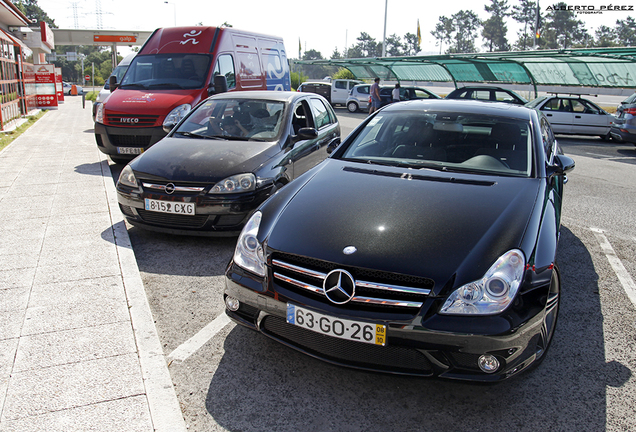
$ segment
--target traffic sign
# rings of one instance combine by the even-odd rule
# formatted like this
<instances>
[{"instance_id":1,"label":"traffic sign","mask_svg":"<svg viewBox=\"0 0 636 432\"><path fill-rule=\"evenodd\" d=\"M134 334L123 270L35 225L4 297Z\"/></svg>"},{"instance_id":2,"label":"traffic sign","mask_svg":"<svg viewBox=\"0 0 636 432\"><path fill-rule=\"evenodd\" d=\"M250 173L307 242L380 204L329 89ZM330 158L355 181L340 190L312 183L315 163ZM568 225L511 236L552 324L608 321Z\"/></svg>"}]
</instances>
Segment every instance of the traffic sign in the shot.
<instances>
[{"instance_id":1,"label":"traffic sign","mask_svg":"<svg viewBox=\"0 0 636 432\"><path fill-rule=\"evenodd\" d=\"M86 81L89 81L90 79L90 75L87 75L84 77Z\"/></svg>"}]
</instances>

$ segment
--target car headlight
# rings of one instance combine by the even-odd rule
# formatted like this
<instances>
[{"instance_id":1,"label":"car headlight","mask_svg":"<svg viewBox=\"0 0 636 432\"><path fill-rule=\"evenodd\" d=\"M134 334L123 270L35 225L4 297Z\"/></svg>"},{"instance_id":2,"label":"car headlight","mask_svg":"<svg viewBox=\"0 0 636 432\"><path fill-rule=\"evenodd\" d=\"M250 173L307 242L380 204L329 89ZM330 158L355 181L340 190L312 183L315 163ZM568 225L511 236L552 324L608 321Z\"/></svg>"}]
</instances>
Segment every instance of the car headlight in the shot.
<instances>
[{"instance_id":1,"label":"car headlight","mask_svg":"<svg viewBox=\"0 0 636 432\"><path fill-rule=\"evenodd\" d=\"M184 116L190 112L191 108L191 104L182 104L171 111L166 117L163 123L163 126L170 125L176 125Z\"/></svg>"},{"instance_id":2,"label":"car headlight","mask_svg":"<svg viewBox=\"0 0 636 432\"><path fill-rule=\"evenodd\" d=\"M248 221L239 236L234 254L234 261L238 266L259 276L264 277L266 273L266 268L263 247L257 238L262 214L256 211Z\"/></svg>"},{"instance_id":3,"label":"car headlight","mask_svg":"<svg viewBox=\"0 0 636 432\"><path fill-rule=\"evenodd\" d=\"M215 194L238 193L252 191L256 189L256 178L254 174L250 173L245 173L232 176L220 181L210 190L209 194Z\"/></svg>"},{"instance_id":4,"label":"car headlight","mask_svg":"<svg viewBox=\"0 0 636 432\"><path fill-rule=\"evenodd\" d=\"M102 103L101 102L97 108L97 110L95 120L95 122L103 124L104 122L104 104Z\"/></svg>"},{"instance_id":5,"label":"car headlight","mask_svg":"<svg viewBox=\"0 0 636 432\"><path fill-rule=\"evenodd\" d=\"M507 252L498 259L485 274L483 278L464 285L453 292L448 298L440 310L440 314L453 315L491 315L499 313L506 309L514 298L522 281L525 268L525 259L523 253L519 250L514 249Z\"/></svg>"},{"instance_id":6,"label":"car headlight","mask_svg":"<svg viewBox=\"0 0 636 432\"><path fill-rule=\"evenodd\" d=\"M138 184L136 178L132 169L128 164L122 170L119 177L118 182L122 184L133 188L137 188Z\"/></svg>"}]
</instances>

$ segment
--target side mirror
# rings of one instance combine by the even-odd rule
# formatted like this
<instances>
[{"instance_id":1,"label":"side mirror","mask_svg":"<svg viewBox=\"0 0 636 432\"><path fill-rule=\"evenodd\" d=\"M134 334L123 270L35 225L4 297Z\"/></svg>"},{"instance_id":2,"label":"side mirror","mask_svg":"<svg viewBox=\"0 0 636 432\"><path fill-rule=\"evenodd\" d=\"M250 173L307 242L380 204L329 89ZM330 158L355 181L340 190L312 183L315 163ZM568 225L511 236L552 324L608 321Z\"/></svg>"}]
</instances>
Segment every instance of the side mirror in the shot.
<instances>
[{"instance_id":1,"label":"side mirror","mask_svg":"<svg viewBox=\"0 0 636 432\"><path fill-rule=\"evenodd\" d=\"M109 88L111 92L115 90L118 86L117 80L116 76L111 75L109 78Z\"/></svg>"},{"instance_id":2,"label":"side mirror","mask_svg":"<svg viewBox=\"0 0 636 432\"><path fill-rule=\"evenodd\" d=\"M168 123L163 125L163 130L166 134L170 132L176 125L176 123Z\"/></svg>"},{"instance_id":3,"label":"side mirror","mask_svg":"<svg viewBox=\"0 0 636 432\"><path fill-rule=\"evenodd\" d=\"M311 127L305 127L298 130L298 138L303 139L312 139L318 137L318 133L315 128Z\"/></svg>"},{"instance_id":4,"label":"side mirror","mask_svg":"<svg viewBox=\"0 0 636 432\"><path fill-rule=\"evenodd\" d=\"M557 154L559 155L555 155L554 161L554 165L549 165L547 172L550 177L556 175L563 175L568 173L572 171L575 167L575 161L571 158L561 154Z\"/></svg>"},{"instance_id":5,"label":"side mirror","mask_svg":"<svg viewBox=\"0 0 636 432\"><path fill-rule=\"evenodd\" d=\"M211 96L215 94L223 93L228 91L228 87L227 80L225 75L215 75L213 84L208 87L208 95Z\"/></svg>"}]
</instances>

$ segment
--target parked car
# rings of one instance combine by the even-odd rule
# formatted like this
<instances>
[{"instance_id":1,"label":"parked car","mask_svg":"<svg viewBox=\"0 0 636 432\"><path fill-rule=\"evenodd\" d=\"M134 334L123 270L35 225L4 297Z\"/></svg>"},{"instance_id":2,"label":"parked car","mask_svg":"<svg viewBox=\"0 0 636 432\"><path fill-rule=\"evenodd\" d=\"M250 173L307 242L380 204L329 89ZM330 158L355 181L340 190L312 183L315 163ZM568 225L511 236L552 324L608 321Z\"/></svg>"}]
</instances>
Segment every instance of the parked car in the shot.
<instances>
[{"instance_id":1,"label":"parked car","mask_svg":"<svg viewBox=\"0 0 636 432\"><path fill-rule=\"evenodd\" d=\"M83 94L83 89L81 86L77 85L67 82L63 82L63 90L64 94L69 95L73 94L72 93L72 87L74 86L76 87L77 95L79 95Z\"/></svg>"},{"instance_id":2,"label":"parked car","mask_svg":"<svg viewBox=\"0 0 636 432\"><path fill-rule=\"evenodd\" d=\"M446 99L471 99L487 101L492 101L505 102L520 105L525 105L528 101L513 91L504 88L491 86L465 86L454 90L446 96Z\"/></svg>"},{"instance_id":3,"label":"parked car","mask_svg":"<svg viewBox=\"0 0 636 432\"><path fill-rule=\"evenodd\" d=\"M368 111L370 92L370 84L361 84L355 86L351 89L350 93L346 101L346 106L349 112L355 113L359 110Z\"/></svg>"},{"instance_id":4,"label":"parked car","mask_svg":"<svg viewBox=\"0 0 636 432\"><path fill-rule=\"evenodd\" d=\"M333 106L338 105L345 105L351 89L356 85L361 84L363 81L346 79L334 79L329 82L320 81L318 82L304 82L298 87L297 91L311 92L319 94L326 98Z\"/></svg>"},{"instance_id":5,"label":"parked car","mask_svg":"<svg viewBox=\"0 0 636 432\"><path fill-rule=\"evenodd\" d=\"M478 381L497 381L511 377L542 362L553 338L559 310L561 281L556 259L565 175L574 168L574 161L561 152L546 118L540 111L510 104L429 99L391 104L362 122L327 160L265 202L246 223L225 274L225 311L232 320L304 353L335 364L367 370Z\"/></svg>"},{"instance_id":6,"label":"parked car","mask_svg":"<svg viewBox=\"0 0 636 432\"><path fill-rule=\"evenodd\" d=\"M114 76L117 82L119 83L123 77L130 64L136 53L131 53L121 60L117 66L113 71L110 76ZM92 111L93 115L93 119L95 120L96 112L98 107L111 93L110 88L109 79L105 83L103 87L98 94L94 103Z\"/></svg>"},{"instance_id":7,"label":"parked car","mask_svg":"<svg viewBox=\"0 0 636 432\"><path fill-rule=\"evenodd\" d=\"M440 99L441 97L430 91L420 87L406 86L400 86L400 100L403 101L409 100L430 99ZM380 91L380 95L382 103L381 106L384 106L393 102L392 99L392 92L395 86L389 86L387 87L381 87Z\"/></svg>"},{"instance_id":8,"label":"parked car","mask_svg":"<svg viewBox=\"0 0 636 432\"><path fill-rule=\"evenodd\" d=\"M636 145L636 93L635 93L626 99L617 107L616 116L610 130L610 134L612 138L618 141L632 143Z\"/></svg>"},{"instance_id":9,"label":"parked car","mask_svg":"<svg viewBox=\"0 0 636 432\"><path fill-rule=\"evenodd\" d=\"M333 109L325 99L315 94L291 92L257 91L243 91L216 95L206 100L189 113L167 136L124 167L117 183L118 198L121 210L130 223L145 229L178 234L207 235L236 235L252 212L266 199L289 182L320 163L340 141L340 127Z\"/></svg>"},{"instance_id":10,"label":"parked car","mask_svg":"<svg viewBox=\"0 0 636 432\"><path fill-rule=\"evenodd\" d=\"M605 140L610 140L610 129L615 119L614 116L608 113L592 102L579 96L568 96L555 94L553 95L542 96L528 103L527 106L541 110L546 116L556 134L586 135L597 136Z\"/></svg>"}]
</instances>

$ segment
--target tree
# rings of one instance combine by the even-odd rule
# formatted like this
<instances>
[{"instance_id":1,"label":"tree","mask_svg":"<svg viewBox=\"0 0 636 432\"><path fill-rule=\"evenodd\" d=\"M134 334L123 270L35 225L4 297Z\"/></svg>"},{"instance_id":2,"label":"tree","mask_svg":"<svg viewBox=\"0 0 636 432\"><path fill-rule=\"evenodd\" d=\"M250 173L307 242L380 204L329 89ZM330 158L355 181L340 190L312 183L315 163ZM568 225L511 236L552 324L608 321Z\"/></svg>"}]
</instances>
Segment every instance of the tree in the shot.
<instances>
[{"instance_id":1,"label":"tree","mask_svg":"<svg viewBox=\"0 0 636 432\"><path fill-rule=\"evenodd\" d=\"M534 39L537 29L534 28L536 19L537 8L537 4L530 0L519 0L519 5L513 6L513 11L511 15L514 20L524 25L523 30L518 33L519 37L517 42L514 47L521 50L526 50L530 48L534 45ZM529 28L532 32L528 32Z\"/></svg>"},{"instance_id":2,"label":"tree","mask_svg":"<svg viewBox=\"0 0 636 432\"><path fill-rule=\"evenodd\" d=\"M312 60L323 59L323 58L320 52L313 49L306 51L305 52L302 57L302 60Z\"/></svg>"},{"instance_id":3,"label":"tree","mask_svg":"<svg viewBox=\"0 0 636 432\"><path fill-rule=\"evenodd\" d=\"M490 52L495 51L508 51L510 48L506 37L507 29L504 19L511 14L508 11L509 7L506 0L491 0L491 5L484 5L485 10L491 14L490 18L483 22L482 36L487 43L485 45Z\"/></svg>"},{"instance_id":4,"label":"tree","mask_svg":"<svg viewBox=\"0 0 636 432\"><path fill-rule=\"evenodd\" d=\"M617 41L620 46L624 46L629 47L636 46L636 20L632 17L628 16L625 20L616 20L616 29Z\"/></svg>"},{"instance_id":5,"label":"tree","mask_svg":"<svg viewBox=\"0 0 636 432\"><path fill-rule=\"evenodd\" d=\"M417 55L420 51L419 41L417 35L407 32L404 37L404 41L403 45L404 49L404 55L407 56Z\"/></svg>"},{"instance_id":6,"label":"tree","mask_svg":"<svg viewBox=\"0 0 636 432\"><path fill-rule=\"evenodd\" d=\"M405 45L401 42L401 38L396 34L394 34L386 38L386 42L387 46L386 48L386 52L388 56L400 56L404 55Z\"/></svg>"},{"instance_id":7,"label":"tree","mask_svg":"<svg viewBox=\"0 0 636 432\"><path fill-rule=\"evenodd\" d=\"M331 56L331 59L342 59L343 57L341 53L339 52L337 48L334 48L334 50Z\"/></svg>"},{"instance_id":8,"label":"tree","mask_svg":"<svg viewBox=\"0 0 636 432\"><path fill-rule=\"evenodd\" d=\"M576 45L582 45L584 46L589 37L583 23L575 18L575 13L567 8L566 2L560 2L556 5L551 5L546 8L548 12L541 41L541 45L551 49L565 49L570 48Z\"/></svg>"},{"instance_id":9,"label":"tree","mask_svg":"<svg viewBox=\"0 0 636 432\"><path fill-rule=\"evenodd\" d=\"M334 79L356 79L356 78L352 72L348 69L344 68L340 68L332 77Z\"/></svg>"},{"instance_id":10,"label":"tree","mask_svg":"<svg viewBox=\"0 0 636 432\"><path fill-rule=\"evenodd\" d=\"M461 10L451 17L454 26L453 33L454 31L453 43L449 48L448 52L453 53L470 53L477 52L477 49L474 44L478 34L478 30L481 25L481 22L478 16L472 11Z\"/></svg>"},{"instance_id":11,"label":"tree","mask_svg":"<svg viewBox=\"0 0 636 432\"><path fill-rule=\"evenodd\" d=\"M369 34L365 32L361 32L360 36L357 39L358 43L350 48L350 52L348 53L348 57L353 58L357 57L360 58L373 57L377 57L381 56L382 50L382 44L378 44Z\"/></svg>"},{"instance_id":12,"label":"tree","mask_svg":"<svg viewBox=\"0 0 636 432\"><path fill-rule=\"evenodd\" d=\"M616 41L617 37L616 30L605 26L600 26L595 32L595 38L594 45L597 47L611 47L618 46L618 43Z\"/></svg>"},{"instance_id":13,"label":"tree","mask_svg":"<svg viewBox=\"0 0 636 432\"><path fill-rule=\"evenodd\" d=\"M440 46L440 55L442 52L443 44L446 43L450 45L453 39L453 35L454 27L452 18L448 18L444 16L440 16L439 21L436 25L434 30L430 32L433 37L439 42L435 44Z\"/></svg>"},{"instance_id":14,"label":"tree","mask_svg":"<svg viewBox=\"0 0 636 432\"><path fill-rule=\"evenodd\" d=\"M23 12L25 16L31 20L43 21L47 23L51 28L58 28L54 21L54 19L50 18L47 13L40 8L36 0L18 0L18 2L14 4Z\"/></svg>"}]
</instances>

